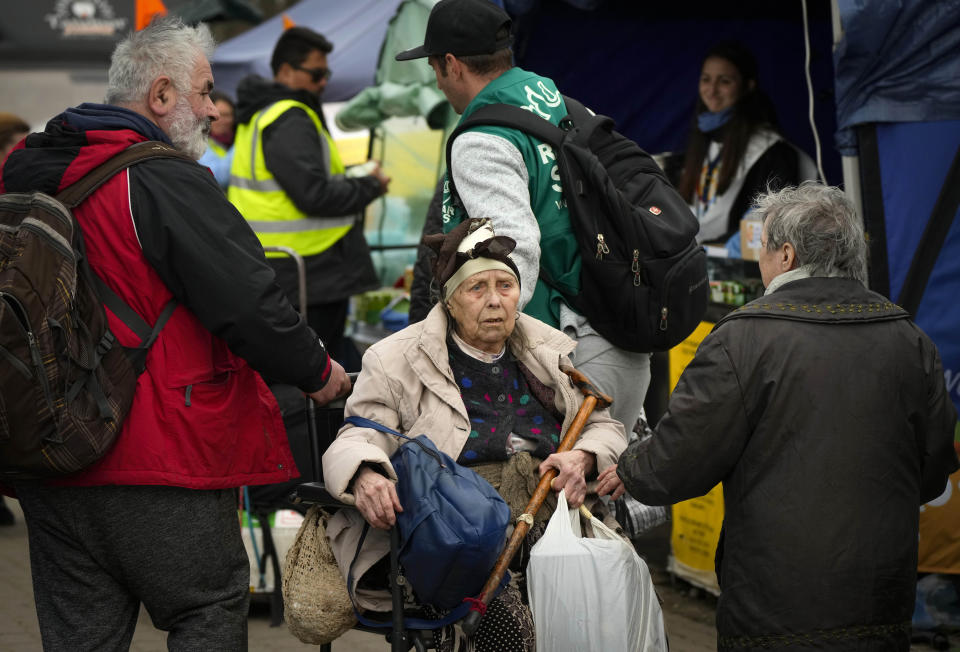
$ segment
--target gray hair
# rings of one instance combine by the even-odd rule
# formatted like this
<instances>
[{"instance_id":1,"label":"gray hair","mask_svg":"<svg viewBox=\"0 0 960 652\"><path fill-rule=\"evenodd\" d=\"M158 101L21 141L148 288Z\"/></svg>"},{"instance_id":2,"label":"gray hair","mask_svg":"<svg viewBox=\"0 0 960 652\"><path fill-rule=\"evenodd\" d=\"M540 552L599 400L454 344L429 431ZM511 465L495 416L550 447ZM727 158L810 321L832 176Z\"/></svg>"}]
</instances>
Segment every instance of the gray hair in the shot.
<instances>
[{"instance_id":1,"label":"gray hair","mask_svg":"<svg viewBox=\"0 0 960 652\"><path fill-rule=\"evenodd\" d=\"M153 81L165 75L170 77L175 88L182 93L189 92L191 78L198 59L201 55L209 59L216 45L207 25L201 23L194 27L186 25L178 16L153 19L145 29L131 33L118 43L112 55L105 101L109 104L123 105L142 101L146 96Z\"/></svg>"},{"instance_id":2,"label":"gray hair","mask_svg":"<svg viewBox=\"0 0 960 652\"><path fill-rule=\"evenodd\" d=\"M773 252L789 241L796 251L797 265L808 268L812 276L833 276L855 279L867 285L867 249L863 225L853 205L839 188L808 180L798 187L790 186L758 196L754 203L761 220L769 220L766 226L767 240L766 249Z\"/></svg>"}]
</instances>

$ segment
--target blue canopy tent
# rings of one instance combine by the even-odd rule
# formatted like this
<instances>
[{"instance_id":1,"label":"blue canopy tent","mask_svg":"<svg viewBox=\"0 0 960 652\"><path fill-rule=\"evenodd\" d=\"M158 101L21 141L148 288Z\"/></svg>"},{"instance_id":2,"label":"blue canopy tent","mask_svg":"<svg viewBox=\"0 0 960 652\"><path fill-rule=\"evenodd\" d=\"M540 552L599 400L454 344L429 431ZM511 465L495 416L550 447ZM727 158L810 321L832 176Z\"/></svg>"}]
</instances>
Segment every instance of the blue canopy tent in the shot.
<instances>
[{"instance_id":1,"label":"blue canopy tent","mask_svg":"<svg viewBox=\"0 0 960 652\"><path fill-rule=\"evenodd\" d=\"M839 145L844 155L844 175L847 191L860 199L870 247L870 286L909 310L918 326L932 338L940 351L947 390L956 407L960 408L960 305L960 141L960 0L945 0L934 3L917 0L836 0L835 11L843 31L835 55ZM921 508L918 569L922 572L960 574L960 546L957 535L960 495L951 489L960 485L960 473L954 474L942 496ZM913 624L924 628L959 623L941 619L947 615L927 608L928 597L919 591ZM960 423L955 444L960 448Z\"/></svg>"},{"instance_id":2,"label":"blue canopy tent","mask_svg":"<svg viewBox=\"0 0 960 652\"><path fill-rule=\"evenodd\" d=\"M867 5L853 0L838 0L837 7L845 35L836 50L838 141L845 155L858 162L860 190L866 227L871 236L871 286L912 310L917 324L934 339L940 352L951 397L960 410L960 303L960 214L956 205L940 218L939 249L921 241L932 227L931 216L939 198L947 201L950 190L960 188L960 178L947 179L954 157L960 157L960 0L946 0L934 3L917 0L874 0ZM925 278L909 277L917 250L922 251L918 264L928 267Z\"/></svg>"},{"instance_id":3,"label":"blue canopy tent","mask_svg":"<svg viewBox=\"0 0 960 652\"><path fill-rule=\"evenodd\" d=\"M332 2L328 0L303 0L284 12L295 24L308 27L324 34L335 46L328 60L333 73L324 95L325 101L340 101L348 99L373 82L380 48L389 22L401 0L352 0L348 2ZM273 49L284 28L282 14L270 19L219 46L210 60L217 88L235 97L237 85L242 78L250 74L257 74L269 78L273 77L269 63Z\"/></svg>"}]
</instances>

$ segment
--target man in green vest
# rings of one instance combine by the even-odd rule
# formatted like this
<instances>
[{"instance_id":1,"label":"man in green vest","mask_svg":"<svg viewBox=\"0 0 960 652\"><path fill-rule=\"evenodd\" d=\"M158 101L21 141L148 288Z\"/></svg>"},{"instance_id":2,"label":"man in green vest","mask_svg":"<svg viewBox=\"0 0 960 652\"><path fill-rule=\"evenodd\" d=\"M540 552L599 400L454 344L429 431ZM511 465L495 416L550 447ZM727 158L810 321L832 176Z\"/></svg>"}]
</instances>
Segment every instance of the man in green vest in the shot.
<instances>
[{"instance_id":1,"label":"man in green vest","mask_svg":"<svg viewBox=\"0 0 960 652\"><path fill-rule=\"evenodd\" d=\"M465 218L492 217L496 233L517 241L512 256L521 274L521 310L563 331L579 342L571 360L601 389L615 398L610 413L631 431L641 413L650 376L649 354L628 352L613 346L592 328L586 318L572 309L558 292L539 278L541 269L570 295L579 292L580 259L551 147L513 128L478 126L460 135L454 142L444 190L443 231L448 231ZM428 19L424 45L395 55L399 61L428 57L439 87L463 120L484 104L505 103L520 106L556 124L567 114L562 95L552 80L512 66L510 16L488 0L442 0L434 6ZM453 204L448 185L451 173L462 205Z\"/></svg>"},{"instance_id":2,"label":"man in green vest","mask_svg":"<svg viewBox=\"0 0 960 652\"><path fill-rule=\"evenodd\" d=\"M264 246L289 246L305 259L307 278L307 318L334 357L339 357L350 296L379 286L361 224L365 206L385 193L390 182L377 165L369 175L351 178L344 175L345 167L325 124L320 98L330 76L327 57L334 47L324 36L303 26L287 28L276 44L271 61L273 80L251 75L238 84L237 126L228 198L246 218ZM268 253L268 259L292 302L298 303L296 267L288 257Z\"/></svg>"}]
</instances>

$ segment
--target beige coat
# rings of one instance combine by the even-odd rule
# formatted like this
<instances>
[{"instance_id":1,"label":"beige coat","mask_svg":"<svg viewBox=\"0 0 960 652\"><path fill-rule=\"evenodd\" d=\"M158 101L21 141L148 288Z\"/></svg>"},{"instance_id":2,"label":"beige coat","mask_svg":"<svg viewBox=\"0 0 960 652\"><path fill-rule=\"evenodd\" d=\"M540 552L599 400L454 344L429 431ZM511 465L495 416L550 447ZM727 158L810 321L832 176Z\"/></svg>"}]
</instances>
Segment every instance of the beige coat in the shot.
<instances>
[{"instance_id":1,"label":"beige coat","mask_svg":"<svg viewBox=\"0 0 960 652\"><path fill-rule=\"evenodd\" d=\"M439 449L454 459L458 458L470 431L469 418L450 367L446 343L447 319L441 307L436 305L426 319L374 344L364 353L362 371L346 404L345 416L360 415L408 435L427 434ZM526 338L526 347L517 357L544 385L554 390L556 407L564 415L563 432L568 429L583 399L582 395L559 368L560 364L570 364L568 357L576 343L561 332L529 316L521 314L515 325ZM323 455L323 477L328 491L344 503L354 504L349 484L362 462L378 465L396 482L396 476L388 458L400 446L396 438L371 429L348 425L341 429L337 438ZM596 454L597 471L615 463L628 442L622 424L610 418L608 410L594 410L574 448ZM331 519L327 530L333 550L345 578L356 551L363 520L355 510L341 510ZM358 578L389 551L388 532L371 528L354 568L353 577ZM378 610L389 610L389 602L379 593L359 591L356 596L360 607Z\"/></svg>"}]
</instances>

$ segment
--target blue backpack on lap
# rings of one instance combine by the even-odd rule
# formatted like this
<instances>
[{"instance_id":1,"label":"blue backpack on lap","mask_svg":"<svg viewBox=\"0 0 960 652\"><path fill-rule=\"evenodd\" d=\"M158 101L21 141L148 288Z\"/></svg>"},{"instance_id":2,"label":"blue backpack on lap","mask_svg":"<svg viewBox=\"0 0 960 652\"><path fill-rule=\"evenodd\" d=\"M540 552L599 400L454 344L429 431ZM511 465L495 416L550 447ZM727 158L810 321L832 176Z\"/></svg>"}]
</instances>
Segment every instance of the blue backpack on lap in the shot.
<instances>
[{"instance_id":1,"label":"blue backpack on lap","mask_svg":"<svg viewBox=\"0 0 960 652\"><path fill-rule=\"evenodd\" d=\"M452 609L462 605L464 598L479 595L506 542L506 530L510 520L510 508L495 489L474 471L457 463L439 450L425 434L410 438L369 419L351 415L345 421L356 426L371 428L406 440L390 458L398 479L396 488L403 511L396 514L401 544L399 559L418 602L444 609Z\"/></svg>"}]
</instances>

